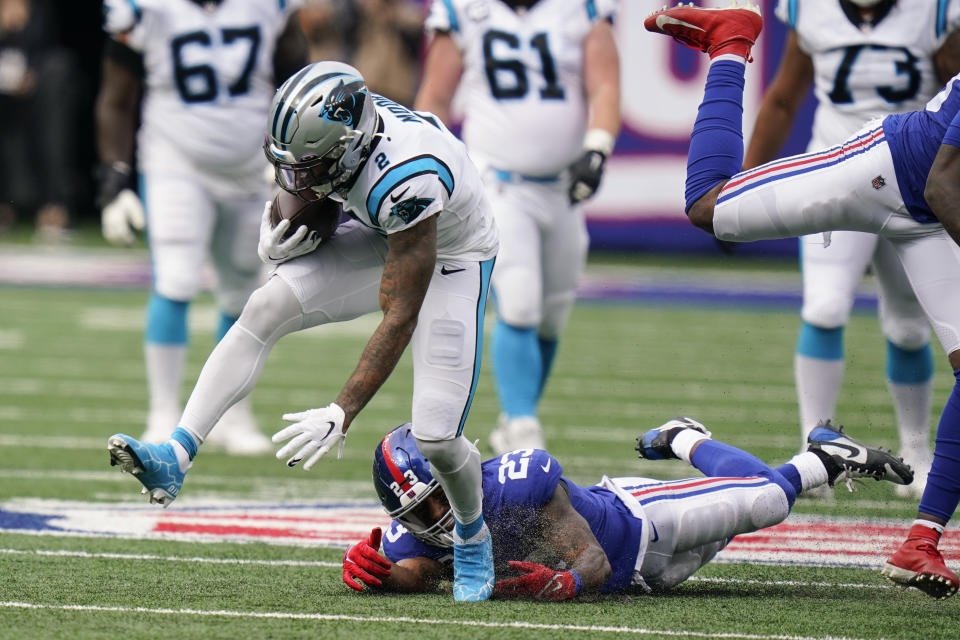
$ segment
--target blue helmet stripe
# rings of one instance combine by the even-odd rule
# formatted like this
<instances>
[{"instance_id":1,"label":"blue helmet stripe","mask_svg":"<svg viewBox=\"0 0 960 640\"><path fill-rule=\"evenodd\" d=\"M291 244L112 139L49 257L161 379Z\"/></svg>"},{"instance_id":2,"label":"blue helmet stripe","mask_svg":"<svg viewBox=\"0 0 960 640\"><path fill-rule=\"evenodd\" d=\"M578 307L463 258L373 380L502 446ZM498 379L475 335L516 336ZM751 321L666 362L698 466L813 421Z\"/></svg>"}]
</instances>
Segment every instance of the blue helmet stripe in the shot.
<instances>
[{"instance_id":1,"label":"blue helmet stripe","mask_svg":"<svg viewBox=\"0 0 960 640\"><path fill-rule=\"evenodd\" d=\"M298 74L285 93L277 103L276 112L272 128L272 134L274 138L282 142L285 140L288 126L296 112L301 101L313 88L331 78L347 75L344 71L324 74L315 78L305 79ZM278 119L283 112L283 118L278 127ZM297 95L289 97L295 90ZM313 67L309 67L304 71L309 71Z\"/></svg>"},{"instance_id":2,"label":"blue helmet stripe","mask_svg":"<svg viewBox=\"0 0 960 640\"><path fill-rule=\"evenodd\" d=\"M393 167L380 178L368 194L366 205L371 220L374 224L379 225L378 217L380 208L386 196L402 183L416 176L428 173L433 173L437 175L449 195L453 193L454 185L454 179L451 171L444 163L434 156L430 155L421 155Z\"/></svg>"}]
</instances>

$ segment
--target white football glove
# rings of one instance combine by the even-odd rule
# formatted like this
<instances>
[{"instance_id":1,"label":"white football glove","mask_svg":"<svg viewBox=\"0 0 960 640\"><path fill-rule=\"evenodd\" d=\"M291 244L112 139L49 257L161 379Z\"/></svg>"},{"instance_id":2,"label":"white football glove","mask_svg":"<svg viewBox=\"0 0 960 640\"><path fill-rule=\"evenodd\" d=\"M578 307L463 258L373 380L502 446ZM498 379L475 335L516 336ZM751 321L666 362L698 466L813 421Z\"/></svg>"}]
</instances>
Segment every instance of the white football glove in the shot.
<instances>
[{"instance_id":1,"label":"white football glove","mask_svg":"<svg viewBox=\"0 0 960 640\"><path fill-rule=\"evenodd\" d=\"M258 255L264 263L276 265L311 252L315 250L322 240L318 233L310 231L306 226L302 225L288 238L284 241L283 237L290 225L290 221L285 219L280 221L275 228L271 222L272 201L267 201L262 215L258 248Z\"/></svg>"},{"instance_id":2,"label":"white football glove","mask_svg":"<svg viewBox=\"0 0 960 640\"><path fill-rule=\"evenodd\" d=\"M101 213L102 233L106 240L112 244L129 245L134 242L135 236L132 230L142 231L146 225L145 213L139 197L130 189L123 189L118 195L103 208Z\"/></svg>"},{"instance_id":3,"label":"white football glove","mask_svg":"<svg viewBox=\"0 0 960 640\"><path fill-rule=\"evenodd\" d=\"M345 416L343 409L334 402L324 408L312 409L297 413L283 414L283 420L296 422L272 435L272 440L275 444L291 438L288 443L277 452L276 457L282 459L293 454L286 462L287 466L293 467L308 457L302 468L308 471L322 457L335 446L338 446L337 458L341 458L346 436L343 427Z\"/></svg>"}]
</instances>

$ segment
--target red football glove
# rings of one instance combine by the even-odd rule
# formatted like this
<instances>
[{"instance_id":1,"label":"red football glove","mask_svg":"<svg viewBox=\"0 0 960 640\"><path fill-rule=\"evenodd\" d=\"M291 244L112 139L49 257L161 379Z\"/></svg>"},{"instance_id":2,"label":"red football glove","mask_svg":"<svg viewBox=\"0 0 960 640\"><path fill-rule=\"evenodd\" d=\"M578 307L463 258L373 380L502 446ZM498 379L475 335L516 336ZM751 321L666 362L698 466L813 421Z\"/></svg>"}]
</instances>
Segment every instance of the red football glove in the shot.
<instances>
[{"instance_id":1,"label":"red football glove","mask_svg":"<svg viewBox=\"0 0 960 640\"><path fill-rule=\"evenodd\" d=\"M520 561L508 561L509 566L524 575L499 581L495 585L494 594L507 597L530 596L537 600L552 601L571 599L580 591L582 583L578 574L573 571L558 572L540 564Z\"/></svg>"},{"instance_id":2,"label":"red football glove","mask_svg":"<svg viewBox=\"0 0 960 640\"><path fill-rule=\"evenodd\" d=\"M391 562L379 554L382 531L378 526L372 530L368 539L357 543L348 548L343 558L343 580L346 585L355 590L362 591L365 585L378 587L382 586L382 582L377 576L384 578L390 575ZM357 580L363 583L358 585Z\"/></svg>"}]
</instances>

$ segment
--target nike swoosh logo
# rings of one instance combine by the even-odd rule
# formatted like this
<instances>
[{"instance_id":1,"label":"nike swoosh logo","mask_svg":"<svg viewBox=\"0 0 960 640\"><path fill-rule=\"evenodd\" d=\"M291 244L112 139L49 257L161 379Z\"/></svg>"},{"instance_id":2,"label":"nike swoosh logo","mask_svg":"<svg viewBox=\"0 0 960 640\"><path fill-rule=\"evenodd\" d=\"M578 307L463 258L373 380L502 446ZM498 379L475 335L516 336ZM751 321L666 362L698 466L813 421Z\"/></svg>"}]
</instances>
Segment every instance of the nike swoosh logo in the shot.
<instances>
[{"instance_id":1,"label":"nike swoosh logo","mask_svg":"<svg viewBox=\"0 0 960 640\"><path fill-rule=\"evenodd\" d=\"M548 472L552 464L552 459L549 459L547 463L545 465L541 465L541 468L545 473Z\"/></svg>"},{"instance_id":2,"label":"nike swoosh logo","mask_svg":"<svg viewBox=\"0 0 960 640\"><path fill-rule=\"evenodd\" d=\"M654 524L651 521L650 526L652 527L654 536L650 541L651 542L656 542L659 538L658 532Z\"/></svg>"},{"instance_id":3,"label":"nike swoosh logo","mask_svg":"<svg viewBox=\"0 0 960 640\"><path fill-rule=\"evenodd\" d=\"M680 26L701 31L705 30L702 28L684 21L664 15L659 15L656 19L656 25L658 29L663 30L663 27L667 25L673 25Z\"/></svg>"},{"instance_id":4,"label":"nike swoosh logo","mask_svg":"<svg viewBox=\"0 0 960 640\"><path fill-rule=\"evenodd\" d=\"M335 423L332 421L328 421L329 428L328 429L325 435L324 435L322 439L326 439L331 433L335 427Z\"/></svg>"},{"instance_id":5,"label":"nike swoosh logo","mask_svg":"<svg viewBox=\"0 0 960 640\"><path fill-rule=\"evenodd\" d=\"M865 463L867 460L867 453L865 449L859 449L855 447L837 442L827 441L821 443L821 448L829 447L833 447L848 451L851 457L845 457L845 460L854 462Z\"/></svg>"},{"instance_id":6,"label":"nike swoosh logo","mask_svg":"<svg viewBox=\"0 0 960 640\"><path fill-rule=\"evenodd\" d=\"M442 275L449 275L454 273L461 272L466 270L466 268L457 268L453 269L449 268L445 265L443 265L440 270Z\"/></svg>"},{"instance_id":7,"label":"nike swoosh logo","mask_svg":"<svg viewBox=\"0 0 960 640\"><path fill-rule=\"evenodd\" d=\"M390 199L392 203L396 203L409 191L410 187L409 186L406 188L395 197L391 194Z\"/></svg>"}]
</instances>

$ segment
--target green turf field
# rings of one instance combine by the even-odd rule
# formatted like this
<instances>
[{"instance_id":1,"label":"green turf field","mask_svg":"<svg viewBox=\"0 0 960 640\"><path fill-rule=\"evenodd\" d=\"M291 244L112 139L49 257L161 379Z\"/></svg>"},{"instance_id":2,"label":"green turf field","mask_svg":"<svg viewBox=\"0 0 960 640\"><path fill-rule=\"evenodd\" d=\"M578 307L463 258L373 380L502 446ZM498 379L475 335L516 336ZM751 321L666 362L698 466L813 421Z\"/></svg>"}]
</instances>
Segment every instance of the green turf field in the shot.
<instances>
[{"instance_id":1,"label":"green turf field","mask_svg":"<svg viewBox=\"0 0 960 640\"><path fill-rule=\"evenodd\" d=\"M960 600L935 601L918 592L890 588L875 570L714 563L669 595L607 597L557 604L495 602L457 605L449 594L410 597L352 593L339 580L342 549L260 544L214 544L94 537L63 537L0 533L0 638L162 637L167 638L520 638L595 637L792 639L816 637L954 639L960 631ZM584 302L573 313L542 408L551 448L572 480L592 484L603 474L679 477L697 474L679 462L638 462L632 449L636 434L677 414L688 414L708 423L716 437L779 464L796 452L799 441L792 375L792 353L799 321L795 310ZM138 482L109 468L104 441L113 432L142 432L146 402L141 339L145 290L0 287L0 507L14 500L37 499L117 503L137 500ZM375 500L369 481L371 451L384 432L407 419L409 410L409 360L404 360L379 394L352 425L343 460L325 459L309 472L288 468L271 456L247 459L202 451L184 484L182 499L262 500ZM280 341L252 398L265 434L283 426L280 414L330 403L352 369L375 319L360 319L352 325L314 329ZM884 381L884 351L875 316L856 313L847 332L848 371L838 413L852 434L873 444L896 447L896 432ZM892 487L870 482L851 495L840 489L832 506L799 501L794 513L910 520L917 504L894 496ZM191 383L212 346L213 308L208 297L193 307L194 336L187 377ZM470 416L467 433L485 443L497 414L489 371L485 371ZM937 346L934 423L953 381ZM651 265L608 260L591 268L628 273ZM668 262L666 269L710 271L721 264ZM751 266L723 265L750 273Z\"/></svg>"}]
</instances>

